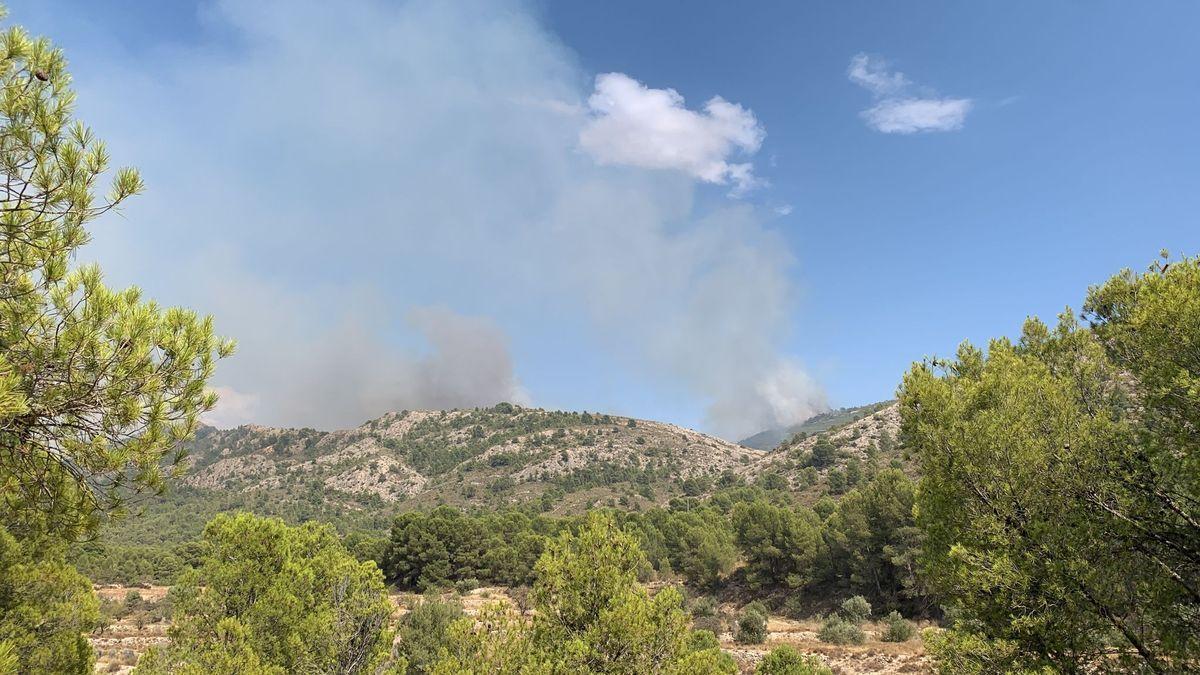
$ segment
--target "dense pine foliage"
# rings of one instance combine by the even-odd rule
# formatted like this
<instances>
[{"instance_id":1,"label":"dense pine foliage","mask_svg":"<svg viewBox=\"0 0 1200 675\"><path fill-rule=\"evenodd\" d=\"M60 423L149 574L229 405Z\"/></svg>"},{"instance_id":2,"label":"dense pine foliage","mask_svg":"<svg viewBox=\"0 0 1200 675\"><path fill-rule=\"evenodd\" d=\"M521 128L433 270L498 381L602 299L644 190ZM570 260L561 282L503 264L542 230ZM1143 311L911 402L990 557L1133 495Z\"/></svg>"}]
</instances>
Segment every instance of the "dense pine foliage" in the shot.
<instances>
[{"instance_id":1,"label":"dense pine foliage","mask_svg":"<svg viewBox=\"0 0 1200 675\"><path fill-rule=\"evenodd\" d=\"M1054 328L1030 318L1018 341L992 340L986 352L964 343L954 360L919 364L906 376L901 394L905 439L919 454L922 472L917 509L925 539L921 565L937 592L961 609L961 619L937 649L978 664L981 671L1044 666L1060 670L1114 666L1160 672L1187 670L1200 661L1200 452L1200 258L1168 262L1165 258L1141 275L1125 272L1090 290L1080 321L1065 311Z\"/></svg>"}]
</instances>

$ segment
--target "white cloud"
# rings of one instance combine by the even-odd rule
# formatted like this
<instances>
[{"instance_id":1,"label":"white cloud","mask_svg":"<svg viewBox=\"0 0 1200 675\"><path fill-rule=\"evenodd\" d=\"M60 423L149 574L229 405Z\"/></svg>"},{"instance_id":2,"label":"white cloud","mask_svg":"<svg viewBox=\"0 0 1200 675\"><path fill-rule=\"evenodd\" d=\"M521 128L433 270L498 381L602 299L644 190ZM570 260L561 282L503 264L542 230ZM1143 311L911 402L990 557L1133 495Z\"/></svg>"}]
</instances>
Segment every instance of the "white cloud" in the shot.
<instances>
[{"instance_id":1,"label":"white cloud","mask_svg":"<svg viewBox=\"0 0 1200 675\"><path fill-rule=\"evenodd\" d=\"M861 114L869 126L883 133L895 133L908 134L924 131L949 131L961 129L964 123L965 117L972 104L970 99L943 98L939 99L912 99L886 99Z\"/></svg>"},{"instance_id":2,"label":"white cloud","mask_svg":"<svg viewBox=\"0 0 1200 675\"><path fill-rule=\"evenodd\" d=\"M579 136L580 146L599 163L681 171L704 182L720 184L733 184L733 193L740 194L758 185L750 163L733 163L730 158L738 152L752 156L761 146L765 132L750 110L717 96L708 101L701 112L688 109L682 96L673 89L652 89L622 73L606 73L596 77L595 90L587 101L590 117Z\"/></svg>"},{"instance_id":3,"label":"white cloud","mask_svg":"<svg viewBox=\"0 0 1200 675\"><path fill-rule=\"evenodd\" d=\"M871 93L877 101L875 105L859 114L869 126L883 133L911 134L919 132L952 131L961 129L972 106L972 99L940 97L935 94L916 95L911 93L915 86L903 73L890 70L886 62L861 53L852 57L848 71L848 78Z\"/></svg>"},{"instance_id":4,"label":"white cloud","mask_svg":"<svg viewBox=\"0 0 1200 675\"><path fill-rule=\"evenodd\" d=\"M898 93L910 86L910 82L902 72L889 72L886 63L870 57L866 54L860 53L852 58L848 72L848 79L878 96L886 96Z\"/></svg>"}]
</instances>

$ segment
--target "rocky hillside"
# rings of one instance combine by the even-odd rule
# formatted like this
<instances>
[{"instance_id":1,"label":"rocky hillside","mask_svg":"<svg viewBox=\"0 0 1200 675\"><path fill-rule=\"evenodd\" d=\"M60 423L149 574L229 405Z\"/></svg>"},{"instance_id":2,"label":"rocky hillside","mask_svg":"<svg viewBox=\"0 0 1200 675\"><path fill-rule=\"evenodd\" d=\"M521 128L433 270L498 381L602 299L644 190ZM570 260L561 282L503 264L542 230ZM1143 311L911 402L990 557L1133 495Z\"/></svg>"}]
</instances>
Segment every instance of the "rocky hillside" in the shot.
<instances>
[{"instance_id":1,"label":"rocky hillside","mask_svg":"<svg viewBox=\"0 0 1200 675\"><path fill-rule=\"evenodd\" d=\"M897 468L913 475L915 467L898 442L900 423L899 406L895 401L858 408L861 412L843 423L825 427L817 433L799 432L739 472L754 482L784 486L813 500L825 494L837 494L853 486L872 471L884 468Z\"/></svg>"},{"instance_id":2,"label":"rocky hillside","mask_svg":"<svg viewBox=\"0 0 1200 675\"><path fill-rule=\"evenodd\" d=\"M400 507L443 503L478 506L542 501L547 510L577 510L595 504L635 505L664 502L681 494L703 494L723 472L741 473L764 456L760 452L670 424L601 414L554 412L502 404L490 409L392 412L355 429L330 432L245 426L230 430L203 428L189 450L192 464L184 480L192 488L276 495L282 500L320 491L325 499L368 504L379 502Z\"/></svg>"},{"instance_id":3,"label":"rocky hillside","mask_svg":"<svg viewBox=\"0 0 1200 675\"><path fill-rule=\"evenodd\" d=\"M485 410L393 412L354 429L330 432L245 426L225 431L205 426L190 447L190 470L166 494L137 503L134 516L111 523L100 540L79 547L75 562L94 579L112 582L134 580L168 582L186 565L189 547L212 517L224 511L247 510L296 522L317 520L333 524L342 533L382 534L399 511L443 504L465 507L525 506L555 514L577 513L596 505L635 509L664 504L680 496L706 496L720 487L751 483L770 489L791 490L807 504L844 492L883 467L912 468L897 444L899 417L895 403L816 434L800 433L769 452L757 451L670 424L601 414L556 412L501 405Z\"/></svg>"},{"instance_id":4,"label":"rocky hillside","mask_svg":"<svg viewBox=\"0 0 1200 675\"><path fill-rule=\"evenodd\" d=\"M851 487L868 468L905 465L895 444L900 419L896 405L891 402L823 414L809 426L820 433L799 432L770 452L761 452L671 424L602 414L548 411L501 404L490 409L392 412L354 429L329 432L247 426L226 430L204 427L190 449L191 465L184 482L194 489L273 496L281 500L313 497L327 503L413 507L443 503L465 506L493 506L538 501L545 510L572 511L604 503L629 507L663 503L681 495L703 495L733 475L779 487L780 477L797 492L839 491L843 480Z\"/></svg>"},{"instance_id":5,"label":"rocky hillside","mask_svg":"<svg viewBox=\"0 0 1200 675\"><path fill-rule=\"evenodd\" d=\"M739 441L740 445L761 450L772 450L799 434L810 435L837 428L858 420L879 410L892 405L895 401L884 401L862 406L848 407L831 410L813 416L798 424L765 430Z\"/></svg>"}]
</instances>

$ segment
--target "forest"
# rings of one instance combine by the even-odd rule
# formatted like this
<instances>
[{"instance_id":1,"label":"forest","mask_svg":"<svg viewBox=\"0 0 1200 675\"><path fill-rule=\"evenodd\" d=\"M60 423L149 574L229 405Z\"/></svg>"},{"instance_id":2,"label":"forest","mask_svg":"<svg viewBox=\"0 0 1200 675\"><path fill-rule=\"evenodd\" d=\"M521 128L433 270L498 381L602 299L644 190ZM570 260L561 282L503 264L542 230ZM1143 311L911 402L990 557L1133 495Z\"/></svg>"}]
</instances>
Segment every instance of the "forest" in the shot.
<instances>
[{"instance_id":1,"label":"forest","mask_svg":"<svg viewBox=\"0 0 1200 675\"><path fill-rule=\"evenodd\" d=\"M886 625L885 640L912 640L918 628L936 671L950 673L1196 672L1200 660L1200 258L1164 254L1141 272L1120 271L1089 289L1080 311L1065 310L1052 325L1030 317L1016 337L962 345L953 357L916 361L897 388L902 427L895 443L911 459L912 473L883 460L855 464L816 500L800 499L782 477L694 482L665 506L638 509L600 506L576 515L551 515L535 505L487 509L443 505L382 516L365 503L350 516L311 511L256 514L214 503L198 538L135 551L102 546L108 524L141 517L136 505L164 492L167 506L187 463L180 450L217 400L205 384L236 343L216 335L211 319L190 309L160 307L135 288L110 289L96 265L76 265L75 254L89 239L88 224L144 190L134 168L113 168L104 144L73 115L74 98L64 57L50 42L13 27L0 36L0 159L6 175L0 233L0 673L89 673L96 657L87 637L101 628L105 614L88 577L152 576L171 585L169 643L147 651L134 673L734 673L740 668L717 638L731 631L738 643L762 644L768 614L820 618L822 642L860 644L867 619ZM832 672L820 658L785 645L770 650L753 672L778 675ZM506 586L517 600L467 615L444 592ZM389 591L426 593L414 609L395 619ZM818 441L796 466L826 467L835 449ZM406 451L442 472L453 459L416 446ZM733 617L719 614L721 603L741 608ZM580 482L625 478L576 476Z\"/></svg>"}]
</instances>

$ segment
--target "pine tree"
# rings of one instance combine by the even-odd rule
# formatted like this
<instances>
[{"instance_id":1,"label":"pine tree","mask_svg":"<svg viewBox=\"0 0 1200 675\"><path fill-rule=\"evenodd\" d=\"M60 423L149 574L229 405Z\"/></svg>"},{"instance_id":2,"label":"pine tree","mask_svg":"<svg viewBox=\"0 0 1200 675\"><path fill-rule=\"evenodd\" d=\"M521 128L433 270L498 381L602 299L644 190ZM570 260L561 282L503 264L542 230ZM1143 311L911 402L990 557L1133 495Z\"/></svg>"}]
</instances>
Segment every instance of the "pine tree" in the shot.
<instances>
[{"instance_id":1,"label":"pine tree","mask_svg":"<svg viewBox=\"0 0 1200 675\"><path fill-rule=\"evenodd\" d=\"M119 508L132 494L160 489L169 470L162 463L196 428L200 415L214 407L216 396L204 388L216 359L231 353L232 344L214 337L211 321L183 308L164 309L144 299L138 289L113 290L105 286L97 266L72 267L73 254L90 239L85 226L143 189L138 172L124 167L111 172L111 185L105 198L97 198L98 184L111 170L104 144L71 115L75 101L63 53L44 38L33 38L17 26L0 35L0 168L4 176L0 191L0 490L0 514L16 535L38 525L69 539L94 529L101 514Z\"/></svg>"},{"instance_id":2,"label":"pine tree","mask_svg":"<svg viewBox=\"0 0 1200 675\"><path fill-rule=\"evenodd\" d=\"M1152 672L1191 671L1200 663L1200 456L1196 432L1200 419L1200 258L1155 264L1145 274L1121 273L1088 293L1082 325L1068 310L1054 329L1033 318L1026 322L1020 342L993 339L986 352L964 343L953 361L916 365L905 378L901 394L904 443L918 454L922 476L917 495L917 523L924 530L923 565L934 588L962 607L966 629L935 642L939 657L950 663L967 651L993 672L1015 663L1066 671L1109 667Z\"/></svg>"},{"instance_id":3,"label":"pine tree","mask_svg":"<svg viewBox=\"0 0 1200 675\"><path fill-rule=\"evenodd\" d=\"M311 523L292 528L277 520L244 514L218 516L206 527L203 538L204 550L199 566L184 573L172 591L174 625L170 629L171 645L149 653L135 672L145 674L201 671L206 667L218 667L217 672L243 672L242 668L264 672L347 673L373 672L388 665L392 637L386 626L391 609L382 575L373 562L357 562L341 544L331 526Z\"/></svg>"}]
</instances>

